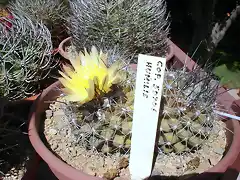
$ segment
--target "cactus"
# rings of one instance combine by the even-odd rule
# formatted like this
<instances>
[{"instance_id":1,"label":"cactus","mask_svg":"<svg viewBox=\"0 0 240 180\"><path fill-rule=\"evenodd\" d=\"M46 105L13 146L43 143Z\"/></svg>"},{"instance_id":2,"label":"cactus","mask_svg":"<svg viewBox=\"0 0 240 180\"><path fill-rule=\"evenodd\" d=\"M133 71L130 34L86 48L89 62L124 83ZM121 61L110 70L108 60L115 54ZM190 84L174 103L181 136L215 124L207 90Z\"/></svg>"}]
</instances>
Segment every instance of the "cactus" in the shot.
<instances>
[{"instance_id":1,"label":"cactus","mask_svg":"<svg viewBox=\"0 0 240 180\"><path fill-rule=\"evenodd\" d=\"M32 21L29 17L22 14L15 13L14 11L10 10L14 18L14 19L8 21L11 21L12 27L7 30L4 23L0 23L0 30L1 34L0 39L0 87L2 95L7 97L11 100L21 99L33 95L39 91L41 83L45 80L49 79L49 73L53 72L54 68L58 63L57 59L53 59L51 55L52 47L51 35L49 31L46 26L41 23L36 23Z\"/></svg>"},{"instance_id":2,"label":"cactus","mask_svg":"<svg viewBox=\"0 0 240 180\"><path fill-rule=\"evenodd\" d=\"M199 68L194 69L192 72L188 72L183 68L179 70L170 71L166 72L164 87L163 97L164 101L164 106L162 110L162 114L160 118L159 141L159 150L166 153L173 152L178 153L187 152L199 149L208 138L210 136L213 129L214 120L216 120L216 116L213 111L216 106L215 102L217 93L218 83L213 80L214 75L209 73L205 73Z\"/></svg>"},{"instance_id":3,"label":"cactus","mask_svg":"<svg viewBox=\"0 0 240 180\"><path fill-rule=\"evenodd\" d=\"M67 9L64 3L60 0L50 0L52 1L44 0L40 1L36 0L16 0L10 3L11 10L12 9L13 9L22 13L25 13L33 20L40 22L42 21L46 26L51 26L57 23L63 19L60 17L66 15Z\"/></svg>"},{"instance_id":4,"label":"cactus","mask_svg":"<svg viewBox=\"0 0 240 180\"><path fill-rule=\"evenodd\" d=\"M131 133L133 113L135 74L129 67L121 68L112 76L110 71L105 71L105 75L109 77L110 82L117 77L119 72L125 74L122 79L114 84L105 82L109 86L99 86L103 81L98 77L102 77L102 73L95 70L93 65L88 67L86 61L93 61L100 66L104 66L101 61L110 69L113 65L108 65L107 56L103 56L104 58L97 56L98 61L94 61L95 58L94 53L88 54L85 49L85 57L81 52L79 57L71 61L74 68L70 71L65 67L65 74L61 73L62 77L66 80L63 84L65 90L59 101L63 102L61 105L73 129L73 133L78 143L88 149L93 149L105 154L112 153L116 153L125 154L129 153L131 142ZM158 143L159 151L166 153L174 152L177 153L188 152L196 150L207 140L212 131L215 118L213 111L215 104L216 91L218 84L213 81L211 74L205 73L200 69L196 68L191 72L186 71L184 66L181 70L170 69L166 71L164 80L163 95L163 107L161 108L159 120L160 124L159 128ZM92 77L98 79L97 84L91 85L81 84L82 76L77 76L80 70L82 74L82 68L76 68L76 64L79 66L86 66L87 72L84 71L86 77L90 82ZM68 96L77 97L78 91L75 89L81 85L86 92L95 92L95 94L90 93L87 97L80 99L73 99ZM103 87L107 88L99 94L97 90L104 90ZM89 89L95 87L95 91Z\"/></svg>"},{"instance_id":5,"label":"cactus","mask_svg":"<svg viewBox=\"0 0 240 180\"><path fill-rule=\"evenodd\" d=\"M67 37L67 34L65 26L66 21L65 20L67 15L68 9L66 3L61 0L40 0L42 1L36 0L13 0L15 1L11 2L9 6L12 10L17 11L21 14L26 14L32 21L37 22L41 22L48 27L52 35L52 40L55 46L57 47L62 40Z\"/></svg>"},{"instance_id":6,"label":"cactus","mask_svg":"<svg viewBox=\"0 0 240 180\"><path fill-rule=\"evenodd\" d=\"M131 57L135 57L139 53L149 54L154 55L165 56L167 49L167 37L169 33L169 28L168 15L166 11L166 5L164 0L134 0L130 1L126 0L114 0L110 1L102 0L94 1L96 0L69 0L70 8L70 15L68 21L69 32L73 38L73 45L77 47L80 51L85 47L90 49L92 45L96 45L99 48L105 50L110 48L115 44L122 52Z\"/></svg>"},{"instance_id":7,"label":"cactus","mask_svg":"<svg viewBox=\"0 0 240 180\"><path fill-rule=\"evenodd\" d=\"M9 0L0 0L0 8L5 7L9 4Z\"/></svg>"}]
</instances>

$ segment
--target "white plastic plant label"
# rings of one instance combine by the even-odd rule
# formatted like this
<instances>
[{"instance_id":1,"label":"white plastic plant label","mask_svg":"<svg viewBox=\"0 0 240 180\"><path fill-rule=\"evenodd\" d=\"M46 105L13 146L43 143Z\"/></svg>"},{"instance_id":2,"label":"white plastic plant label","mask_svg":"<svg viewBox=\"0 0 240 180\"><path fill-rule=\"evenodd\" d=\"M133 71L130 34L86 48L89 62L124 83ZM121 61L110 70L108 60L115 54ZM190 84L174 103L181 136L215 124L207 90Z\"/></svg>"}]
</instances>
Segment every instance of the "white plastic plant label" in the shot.
<instances>
[{"instance_id":1,"label":"white plastic plant label","mask_svg":"<svg viewBox=\"0 0 240 180\"><path fill-rule=\"evenodd\" d=\"M131 177L132 180L142 180L149 177L151 175L155 144L156 135L158 123L160 104L161 100L164 75L166 63L166 59L164 58L157 57L145 55L140 54L138 58L137 72L136 83L135 95L134 106L133 121L131 142L130 163L129 165Z\"/></svg>"}]
</instances>

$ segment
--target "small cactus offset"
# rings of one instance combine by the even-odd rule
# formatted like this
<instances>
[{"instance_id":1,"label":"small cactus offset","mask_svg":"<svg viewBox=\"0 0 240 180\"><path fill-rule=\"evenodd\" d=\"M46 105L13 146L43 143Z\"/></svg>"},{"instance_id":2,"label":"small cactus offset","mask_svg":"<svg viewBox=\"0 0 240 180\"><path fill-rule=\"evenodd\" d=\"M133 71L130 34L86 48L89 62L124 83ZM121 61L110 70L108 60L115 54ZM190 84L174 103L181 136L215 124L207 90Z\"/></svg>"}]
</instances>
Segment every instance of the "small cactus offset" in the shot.
<instances>
[{"instance_id":1,"label":"small cactus offset","mask_svg":"<svg viewBox=\"0 0 240 180\"><path fill-rule=\"evenodd\" d=\"M23 98L28 97L35 94L39 89L43 79L44 80L49 78L49 74L59 62L53 59L51 55L52 47L51 35L49 31L46 26L41 23L37 23L33 22L30 18L22 14L16 13L10 9L13 18L12 20L8 19L11 23L11 27L8 29L4 23L0 23L0 34L1 32L0 41L0 83L1 95L8 97L11 100L15 100Z\"/></svg>"},{"instance_id":2,"label":"small cactus offset","mask_svg":"<svg viewBox=\"0 0 240 180\"><path fill-rule=\"evenodd\" d=\"M85 53L80 53L75 59L71 59L71 66L64 66L60 73L62 77L59 79L63 85L63 93L59 100L62 107L72 127L72 132L76 138L77 143L90 150L96 150L104 154L113 153L128 154L130 149L131 141L131 136L134 96L135 72L125 65L121 59L112 64L107 63L109 58L104 52L100 51L100 53L94 46L89 54L85 48ZM214 83L210 75L206 73L200 73L200 68L188 73L183 67L179 70L170 69L166 70L163 91L163 106L160 111L160 115L159 119L160 123L158 139L158 143L159 151L166 153L173 152L177 153L188 152L199 149L208 138L213 128L213 122L215 118L213 111L213 105L215 101L217 84Z\"/></svg>"},{"instance_id":3,"label":"small cactus offset","mask_svg":"<svg viewBox=\"0 0 240 180\"><path fill-rule=\"evenodd\" d=\"M89 48L93 45L95 45L102 49L109 48L115 45L130 57L136 57L138 53L141 53L154 55L165 56L167 49L167 37L169 33L169 27L168 16L166 8L166 4L164 0L134 0L130 1L126 0L114 0L110 1L102 0L94 1L96 0L69 0L70 8L70 15L68 21L68 23L70 34L73 38L73 43L79 50L83 50L84 47Z\"/></svg>"}]
</instances>

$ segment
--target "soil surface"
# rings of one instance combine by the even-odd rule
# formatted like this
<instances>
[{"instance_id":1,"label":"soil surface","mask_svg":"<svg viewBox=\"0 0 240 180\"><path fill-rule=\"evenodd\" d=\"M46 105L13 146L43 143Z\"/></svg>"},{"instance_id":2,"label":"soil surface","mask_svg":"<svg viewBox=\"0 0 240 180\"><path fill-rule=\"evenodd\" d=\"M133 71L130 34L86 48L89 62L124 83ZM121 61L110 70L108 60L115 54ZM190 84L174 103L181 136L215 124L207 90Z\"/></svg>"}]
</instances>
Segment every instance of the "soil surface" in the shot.
<instances>
[{"instance_id":1,"label":"soil surface","mask_svg":"<svg viewBox=\"0 0 240 180\"><path fill-rule=\"evenodd\" d=\"M73 135L71 125L66 119L64 112L57 103L52 103L46 113L46 119L44 125L44 134L47 142L46 142L50 149L64 161L73 167L91 175L101 177L105 179L116 179L128 180L130 179L128 166L129 156L128 154L122 156L119 154L115 154L107 156L99 153L95 150L87 150L76 141L76 136ZM225 153L226 143L225 126L223 122L219 121L214 124L214 131L206 143L197 151L193 153L182 153L180 156L173 153L168 154L158 153L153 171L153 175L168 176L177 176L182 177L188 174L193 174L200 173L216 165L221 159Z\"/></svg>"}]
</instances>

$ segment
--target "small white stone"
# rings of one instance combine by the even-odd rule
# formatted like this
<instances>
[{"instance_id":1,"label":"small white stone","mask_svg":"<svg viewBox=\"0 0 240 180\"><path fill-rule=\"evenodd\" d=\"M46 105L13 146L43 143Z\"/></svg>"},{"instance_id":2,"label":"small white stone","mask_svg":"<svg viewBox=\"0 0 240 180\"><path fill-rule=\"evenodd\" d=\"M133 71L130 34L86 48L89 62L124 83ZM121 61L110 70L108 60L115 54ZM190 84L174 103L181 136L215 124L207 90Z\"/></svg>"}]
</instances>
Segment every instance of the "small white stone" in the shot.
<instances>
[{"instance_id":1,"label":"small white stone","mask_svg":"<svg viewBox=\"0 0 240 180\"><path fill-rule=\"evenodd\" d=\"M214 152L220 155L223 155L224 151L224 149L220 148L214 148Z\"/></svg>"},{"instance_id":2,"label":"small white stone","mask_svg":"<svg viewBox=\"0 0 240 180\"><path fill-rule=\"evenodd\" d=\"M56 116L64 116L65 114L63 110L57 110L59 111L55 111L53 114L54 118Z\"/></svg>"},{"instance_id":3,"label":"small white stone","mask_svg":"<svg viewBox=\"0 0 240 180\"><path fill-rule=\"evenodd\" d=\"M55 150L59 147L58 146L57 142L53 141L53 144L51 146L52 150Z\"/></svg>"},{"instance_id":4,"label":"small white stone","mask_svg":"<svg viewBox=\"0 0 240 180\"><path fill-rule=\"evenodd\" d=\"M50 129L49 132L50 135L56 135L57 134L57 130L53 129Z\"/></svg>"},{"instance_id":5,"label":"small white stone","mask_svg":"<svg viewBox=\"0 0 240 180\"><path fill-rule=\"evenodd\" d=\"M114 180L128 180L125 178L121 177L118 177L114 178Z\"/></svg>"},{"instance_id":6,"label":"small white stone","mask_svg":"<svg viewBox=\"0 0 240 180\"><path fill-rule=\"evenodd\" d=\"M84 173L85 172L90 175L93 176L97 175L96 174L96 172L94 172L94 168L87 165L84 169Z\"/></svg>"},{"instance_id":7,"label":"small white stone","mask_svg":"<svg viewBox=\"0 0 240 180\"><path fill-rule=\"evenodd\" d=\"M53 114L52 110L46 110L46 118L49 119L51 118Z\"/></svg>"}]
</instances>

